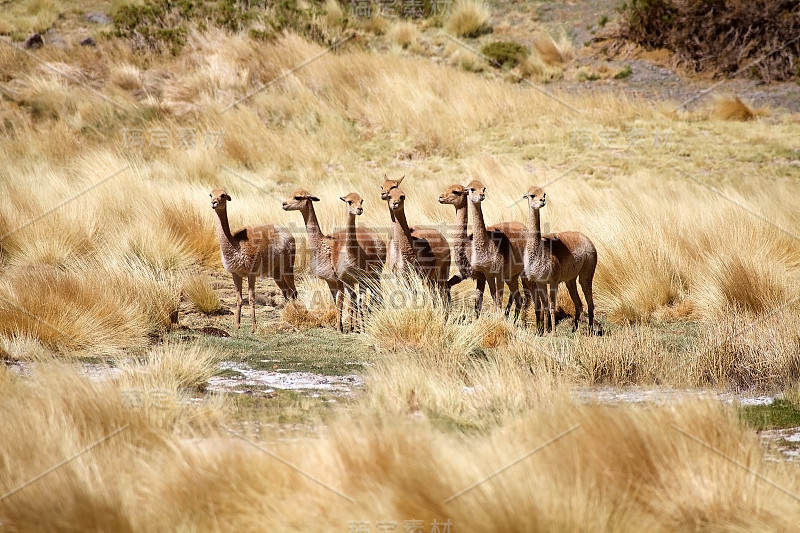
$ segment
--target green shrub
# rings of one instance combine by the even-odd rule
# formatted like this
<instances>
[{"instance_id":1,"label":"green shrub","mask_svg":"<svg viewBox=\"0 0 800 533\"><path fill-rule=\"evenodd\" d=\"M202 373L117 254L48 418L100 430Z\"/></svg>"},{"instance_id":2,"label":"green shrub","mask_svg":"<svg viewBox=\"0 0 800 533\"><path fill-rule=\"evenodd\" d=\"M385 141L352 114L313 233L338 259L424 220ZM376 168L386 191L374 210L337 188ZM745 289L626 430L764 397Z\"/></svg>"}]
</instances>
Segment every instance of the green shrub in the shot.
<instances>
[{"instance_id":1,"label":"green shrub","mask_svg":"<svg viewBox=\"0 0 800 533\"><path fill-rule=\"evenodd\" d=\"M619 71L614 74L613 79L625 79L629 78L632 74L632 69L630 65L626 63L626 65L619 70Z\"/></svg>"},{"instance_id":2,"label":"green shrub","mask_svg":"<svg viewBox=\"0 0 800 533\"><path fill-rule=\"evenodd\" d=\"M482 47L481 52L490 59L493 66L500 68L512 68L519 64L521 60L529 56L531 52L527 47L515 42L501 41L488 43Z\"/></svg>"}]
</instances>

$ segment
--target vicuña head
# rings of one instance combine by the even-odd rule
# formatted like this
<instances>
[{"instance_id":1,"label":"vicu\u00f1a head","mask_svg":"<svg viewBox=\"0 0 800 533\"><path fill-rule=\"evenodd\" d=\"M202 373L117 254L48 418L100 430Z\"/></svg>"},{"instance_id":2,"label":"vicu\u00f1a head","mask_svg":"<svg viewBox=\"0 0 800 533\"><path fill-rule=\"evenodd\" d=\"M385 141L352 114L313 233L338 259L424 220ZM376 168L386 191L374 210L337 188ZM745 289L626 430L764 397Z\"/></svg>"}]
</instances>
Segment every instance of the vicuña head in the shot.
<instances>
[{"instance_id":1,"label":"vicu\u00f1a head","mask_svg":"<svg viewBox=\"0 0 800 533\"><path fill-rule=\"evenodd\" d=\"M363 215L363 200L358 193L353 192L347 195L339 198L347 204L348 213L355 215Z\"/></svg>"},{"instance_id":2,"label":"vicu\u00f1a head","mask_svg":"<svg viewBox=\"0 0 800 533\"><path fill-rule=\"evenodd\" d=\"M545 206L546 202L546 194L542 188L538 186L532 186L529 190L523 197L523 199L527 199L528 201L529 208L534 209L539 209Z\"/></svg>"},{"instance_id":3,"label":"vicu\u00f1a head","mask_svg":"<svg viewBox=\"0 0 800 533\"><path fill-rule=\"evenodd\" d=\"M466 202L467 194L464 186L457 184L453 184L447 188L446 192L439 195L439 203L453 205L457 208L466 206Z\"/></svg>"},{"instance_id":4,"label":"vicu\u00f1a head","mask_svg":"<svg viewBox=\"0 0 800 533\"><path fill-rule=\"evenodd\" d=\"M211 205L213 209L218 210L216 209L223 210L226 208L226 202L231 200L231 198L223 188L216 188L211 191L210 195L211 199Z\"/></svg>"},{"instance_id":5,"label":"vicu\u00f1a head","mask_svg":"<svg viewBox=\"0 0 800 533\"><path fill-rule=\"evenodd\" d=\"M301 188L294 191L287 200L283 201L282 206L283 210L288 211L299 210L303 210L307 208L310 202L315 202L320 201L318 197L312 195L306 190Z\"/></svg>"},{"instance_id":6,"label":"vicu\u00f1a head","mask_svg":"<svg viewBox=\"0 0 800 533\"><path fill-rule=\"evenodd\" d=\"M389 191L398 188L400 184L403 180L405 176L401 176L398 180L393 180L389 179L387 175L384 175L384 181L381 187L381 199L385 201L389 199Z\"/></svg>"},{"instance_id":7,"label":"vicu\u00f1a head","mask_svg":"<svg viewBox=\"0 0 800 533\"><path fill-rule=\"evenodd\" d=\"M486 192L486 188L480 181L474 180L466 184L465 188L468 195L469 201L476 204L481 202L485 200Z\"/></svg>"},{"instance_id":8,"label":"vicu\u00f1a head","mask_svg":"<svg viewBox=\"0 0 800 533\"><path fill-rule=\"evenodd\" d=\"M402 211L404 207L404 202L406 197L404 191L398 187L391 189L388 193L388 204L390 209L394 212L398 211Z\"/></svg>"}]
</instances>

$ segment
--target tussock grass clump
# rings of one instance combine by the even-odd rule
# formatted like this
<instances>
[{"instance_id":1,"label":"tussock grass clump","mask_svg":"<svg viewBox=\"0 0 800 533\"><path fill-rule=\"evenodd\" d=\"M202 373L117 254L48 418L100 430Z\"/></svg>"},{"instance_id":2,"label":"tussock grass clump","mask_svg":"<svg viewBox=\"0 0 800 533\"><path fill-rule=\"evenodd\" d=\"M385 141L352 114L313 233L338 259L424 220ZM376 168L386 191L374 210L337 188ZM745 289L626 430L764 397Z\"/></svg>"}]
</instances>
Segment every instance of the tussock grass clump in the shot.
<instances>
[{"instance_id":1,"label":"tussock grass clump","mask_svg":"<svg viewBox=\"0 0 800 533\"><path fill-rule=\"evenodd\" d=\"M484 348L495 348L507 345L514 334L514 324L501 313L484 311L480 318L471 325L482 332L482 336L480 346Z\"/></svg>"},{"instance_id":2,"label":"tussock grass clump","mask_svg":"<svg viewBox=\"0 0 800 533\"><path fill-rule=\"evenodd\" d=\"M661 346L651 329L628 327L614 330L612 338L576 336L574 350L571 356L575 369L587 384L606 384L618 386L635 385L658 385L664 381L674 384L680 384L687 369L683 363L675 360L675 354L671 354Z\"/></svg>"},{"instance_id":3,"label":"tussock grass clump","mask_svg":"<svg viewBox=\"0 0 800 533\"><path fill-rule=\"evenodd\" d=\"M371 17L361 20L360 25L363 29L377 36L385 35L389 26L389 21L378 13L374 13Z\"/></svg>"},{"instance_id":4,"label":"tussock grass clump","mask_svg":"<svg viewBox=\"0 0 800 533\"><path fill-rule=\"evenodd\" d=\"M282 313L282 319L295 327L302 329L317 327L335 327L337 315L336 304L327 284L321 279L310 275L298 283L298 298L296 302L287 304Z\"/></svg>"},{"instance_id":5,"label":"tussock grass clump","mask_svg":"<svg viewBox=\"0 0 800 533\"><path fill-rule=\"evenodd\" d=\"M336 0L326 0L324 4L325 14L325 24L328 30L341 30L345 18L345 14L341 4Z\"/></svg>"},{"instance_id":6,"label":"tussock grass clump","mask_svg":"<svg viewBox=\"0 0 800 533\"><path fill-rule=\"evenodd\" d=\"M113 263L106 265L89 265L66 272L55 268L15 269L5 272L0 284L3 296L0 300L0 333L7 336L18 335L36 339L46 345L60 351L89 351L95 353L104 353L147 344L147 335L167 329L177 308L180 282L175 275L154 271L142 265L133 264L122 265ZM86 283L87 279L104 281L102 283Z\"/></svg>"},{"instance_id":7,"label":"tussock grass clump","mask_svg":"<svg viewBox=\"0 0 800 533\"><path fill-rule=\"evenodd\" d=\"M389 39L400 46L404 49L415 46L418 42L420 34L415 23L407 21L400 21L393 24L389 29L387 35Z\"/></svg>"},{"instance_id":8,"label":"tussock grass clump","mask_svg":"<svg viewBox=\"0 0 800 533\"><path fill-rule=\"evenodd\" d=\"M222 304L218 296L211 283L211 279L205 275L188 275L183 286L184 293L189 300L200 311L207 314L213 314L219 312L222 308Z\"/></svg>"},{"instance_id":9,"label":"tussock grass clump","mask_svg":"<svg viewBox=\"0 0 800 533\"><path fill-rule=\"evenodd\" d=\"M717 120L742 121L752 120L756 115L754 111L750 109L747 105L743 103L739 97L735 95L719 96L715 99L713 107L710 113L710 118Z\"/></svg>"},{"instance_id":10,"label":"tussock grass clump","mask_svg":"<svg viewBox=\"0 0 800 533\"><path fill-rule=\"evenodd\" d=\"M137 387L149 386L154 389L163 388L171 391L182 389L203 390L207 381L215 372L218 356L213 349L194 343L169 343L151 348L141 360L134 362L121 361L119 367L124 371L120 382L126 386Z\"/></svg>"},{"instance_id":11,"label":"tussock grass clump","mask_svg":"<svg viewBox=\"0 0 800 533\"><path fill-rule=\"evenodd\" d=\"M534 78L543 83L547 83L563 77L563 70L557 65L553 66L545 64L537 55L532 55L522 59L517 66L517 73L524 78Z\"/></svg>"},{"instance_id":12,"label":"tussock grass clump","mask_svg":"<svg viewBox=\"0 0 800 533\"><path fill-rule=\"evenodd\" d=\"M565 55L564 55L553 40L549 35L541 34L535 34L532 40L534 49L543 62L548 65L558 64L563 63L566 59Z\"/></svg>"},{"instance_id":13,"label":"tussock grass clump","mask_svg":"<svg viewBox=\"0 0 800 533\"><path fill-rule=\"evenodd\" d=\"M173 242L179 243L184 256L180 263L185 265L190 261L195 261L201 265L208 266L217 264L219 260L219 244L216 235L212 211L208 205L197 202L198 196L208 198L205 189L201 192L198 187L192 187L191 192L196 194L179 194L173 193L159 201L156 209L147 213L145 220L162 229L160 234L169 236Z\"/></svg>"},{"instance_id":14,"label":"tussock grass clump","mask_svg":"<svg viewBox=\"0 0 800 533\"><path fill-rule=\"evenodd\" d=\"M336 327L337 312L335 308L332 309L329 307L307 310L299 299L288 303L282 312L281 316L282 320L299 329L308 329L322 327Z\"/></svg>"},{"instance_id":15,"label":"tussock grass clump","mask_svg":"<svg viewBox=\"0 0 800 533\"><path fill-rule=\"evenodd\" d=\"M737 309L757 315L770 312L774 309L782 306L791 299L795 297L800 286L799 280L792 280L784 269L776 266L763 259L738 253L727 253L708 258L706 270L696 278L697 285L692 292L692 300L697 309L702 311L703 317L722 316L727 315L731 309Z\"/></svg>"},{"instance_id":16,"label":"tussock grass clump","mask_svg":"<svg viewBox=\"0 0 800 533\"><path fill-rule=\"evenodd\" d=\"M407 349L428 352L459 354L468 354L481 344L482 332L467 325L460 325L466 319L462 314L448 311L438 292L433 292L429 285L416 275L410 274L406 276L395 276L382 280L382 304L374 309L367 319L365 329L365 338L368 344L381 351L390 351Z\"/></svg>"},{"instance_id":17,"label":"tussock grass clump","mask_svg":"<svg viewBox=\"0 0 800 533\"><path fill-rule=\"evenodd\" d=\"M488 66L486 62L478 55L470 51L462 50L458 50L451 56L451 60L463 70L469 72L483 72Z\"/></svg>"},{"instance_id":18,"label":"tussock grass clump","mask_svg":"<svg viewBox=\"0 0 800 533\"><path fill-rule=\"evenodd\" d=\"M458 0L453 6L445 23L445 29L452 34L458 37L473 38L492 31L489 23L491 16L491 11L488 5L482 0Z\"/></svg>"},{"instance_id":19,"label":"tussock grass clump","mask_svg":"<svg viewBox=\"0 0 800 533\"><path fill-rule=\"evenodd\" d=\"M790 383L795 383L800 377L800 336L797 331L800 326L800 311L796 304L776 309L775 313L765 317L749 312L731 309L728 315L704 325L701 339L692 357L698 384L727 387L737 390L754 390L776 391Z\"/></svg>"}]
</instances>

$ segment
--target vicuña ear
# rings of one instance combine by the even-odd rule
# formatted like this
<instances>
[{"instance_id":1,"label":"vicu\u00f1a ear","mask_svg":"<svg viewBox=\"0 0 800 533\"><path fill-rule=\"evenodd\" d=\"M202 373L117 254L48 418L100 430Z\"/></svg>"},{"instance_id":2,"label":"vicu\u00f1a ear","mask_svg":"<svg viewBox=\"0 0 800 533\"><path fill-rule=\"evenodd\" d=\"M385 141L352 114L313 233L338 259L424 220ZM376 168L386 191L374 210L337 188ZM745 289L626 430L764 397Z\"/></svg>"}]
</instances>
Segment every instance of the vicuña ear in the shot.
<instances>
[{"instance_id":1,"label":"vicu\u00f1a ear","mask_svg":"<svg viewBox=\"0 0 800 533\"><path fill-rule=\"evenodd\" d=\"M224 199L227 201L232 201L231 197L226 193L227 194L223 194L222 197Z\"/></svg>"},{"instance_id":2,"label":"vicu\u00f1a ear","mask_svg":"<svg viewBox=\"0 0 800 533\"><path fill-rule=\"evenodd\" d=\"M307 197L313 202L317 202L321 200L318 197L312 196Z\"/></svg>"},{"instance_id":3,"label":"vicu\u00f1a ear","mask_svg":"<svg viewBox=\"0 0 800 533\"><path fill-rule=\"evenodd\" d=\"M527 199L531 196L530 195L526 193L527 194L523 195L522 199Z\"/></svg>"},{"instance_id":4,"label":"vicu\u00f1a ear","mask_svg":"<svg viewBox=\"0 0 800 533\"><path fill-rule=\"evenodd\" d=\"M399 185L403 180L405 176L404 175L400 177L397 181L397 185Z\"/></svg>"},{"instance_id":5,"label":"vicu\u00f1a ear","mask_svg":"<svg viewBox=\"0 0 800 533\"><path fill-rule=\"evenodd\" d=\"M344 197L340 197L340 201L341 200L345 202L346 202L346 198Z\"/></svg>"}]
</instances>

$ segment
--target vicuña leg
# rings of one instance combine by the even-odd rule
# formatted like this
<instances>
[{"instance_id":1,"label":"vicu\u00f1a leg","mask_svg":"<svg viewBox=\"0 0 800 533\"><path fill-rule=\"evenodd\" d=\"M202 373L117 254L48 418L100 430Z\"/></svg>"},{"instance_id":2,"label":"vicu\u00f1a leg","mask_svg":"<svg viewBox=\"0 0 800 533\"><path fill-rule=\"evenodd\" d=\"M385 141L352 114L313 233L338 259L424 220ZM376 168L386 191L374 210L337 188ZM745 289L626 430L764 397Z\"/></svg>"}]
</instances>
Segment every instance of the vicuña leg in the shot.
<instances>
[{"instance_id":1,"label":"vicu\u00f1a leg","mask_svg":"<svg viewBox=\"0 0 800 533\"><path fill-rule=\"evenodd\" d=\"M478 276L476 279L476 286L475 295L476 293L475 310L476 318L479 318L482 307L486 283L486 279L482 276Z\"/></svg>"},{"instance_id":2,"label":"vicu\u00f1a leg","mask_svg":"<svg viewBox=\"0 0 800 533\"><path fill-rule=\"evenodd\" d=\"M579 281L587 303L587 313L589 325L589 333L592 334L594 330L594 307L592 287L592 278L595 270L593 270L585 276L580 276Z\"/></svg>"},{"instance_id":3,"label":"vicu\u00f1a leg","mask_svg":"<svg viewBox=\"0 0 800 533\"><path fill-rule=\"evenodd\" d=\"M582 304L577 288L577 284L575 278L565 283L574 306L575 310L573 321L573 332L578 330L579 318L581 314L582 310Z\"/></svg>"},{"instance_id":4,"label":"vicu\u00f1a leg","mask_svg":"<svg viewBox=\"0 0 800 533\"><path fill-rule=\"evenodd\" d=\"M236 306L235 325L238 330L240 327L241 314L242 302L243 304L242 295L242 286L243 280L241 276L237 274L232 274L234 284L236 292L237 299Z\"/></svg>"},{"instance_id":5,"label":"vicu\u00f1a leg","mask_svg":"<svg viewBox=\"0 0 800 533\"><path fill-rule=\"evenodd\" d=\"M256 275L248 275L248 294L250 303L251 317L251 333L255 333L256 329L255 301Z\"/></svg>"},{"instance_id":6,"label":"vicu\u00f1a leg","mask_svg":"<svg viewBox=\"0 0 800 533\"><path fill-rule=\"evenodd\" d=\"M550 283L549 292L548 306L549 312L551 329L550 331L551 335L555 336L556 330L556 326L555 313L557 305L558 282Z\"/></svg>"}]
</instances>

